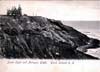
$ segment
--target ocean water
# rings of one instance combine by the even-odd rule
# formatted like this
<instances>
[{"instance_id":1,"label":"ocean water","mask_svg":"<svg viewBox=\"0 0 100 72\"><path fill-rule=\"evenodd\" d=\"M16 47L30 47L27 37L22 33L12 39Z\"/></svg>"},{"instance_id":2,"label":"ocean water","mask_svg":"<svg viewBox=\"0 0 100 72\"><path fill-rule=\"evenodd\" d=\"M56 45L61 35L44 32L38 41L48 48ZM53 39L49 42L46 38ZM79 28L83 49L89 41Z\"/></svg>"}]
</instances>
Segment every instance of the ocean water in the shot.
<instances>
[{"instance_id":1,"label":"ocean water","mask_svg":"<svg viewBox=\"0 0 100 72\"><path fill-rule=\"evenodd\" d=\"M100 21L62 21L63 24L70 26L74 28L84 34L88 36L89 37L93 38L98 39L100 40ZM84 53L94 56L95 57L96 57L100 58L100 47L98 48L90 49L89 48L87 52Z\"/></svg>"},{"instance_id":2,"label":"ocean water","mask_svg":"<svg viewBox=\"0 0 100 72\"><path fill-rule=\"evenodd\" d=\"M87 29L89 30L83 29L79 29L78 31L82 32L82 33L87 35L88 37L95 38L100 40L100 31L98 30L91 30Z\"/></svg>"},{"instance_id":3,"label":"ocean water","mask_svg":"<svg viewBox=\"0 0 100 72\"><path fill-rule=\"evenodd\" d=\"M74 27L76 29L91 30L99 30L100 32L100 21L62 21L63 24Z\"/></svg>"},{"instance_id":4,"label":"ocean water","mask_svg":"<svg viewBox=\"0 0 100 72\"><path fill-rule=\"evenodd\" d=\"M80 30L81 32L85 34L89 37L93 38L98 39L100 40L100 31L96 30L87 30L89 31L85 30ZM87 49L89 50L85 53L91 55L92 55L92 56L100 58L100 47L98 48L94 49L96 48L92 49Z\"/></svg>"}]
</instances>

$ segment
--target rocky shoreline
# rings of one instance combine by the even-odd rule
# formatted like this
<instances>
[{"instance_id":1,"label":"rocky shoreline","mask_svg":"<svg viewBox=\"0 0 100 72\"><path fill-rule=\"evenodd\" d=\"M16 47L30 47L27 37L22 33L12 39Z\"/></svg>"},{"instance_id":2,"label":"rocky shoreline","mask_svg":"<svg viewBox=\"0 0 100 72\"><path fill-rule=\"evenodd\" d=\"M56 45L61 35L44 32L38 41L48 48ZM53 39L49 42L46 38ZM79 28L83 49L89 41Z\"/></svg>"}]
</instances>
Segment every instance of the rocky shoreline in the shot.
<instances>
[{"instance_id":1,"label":"rocky shoreline","mask_svg":"<svg viewBox=\"0 0 100 72\"><path fill-rule=\"evenodd\" d=\"M100 41L96 39L90 38L86 35L69 26L63 25L61 21L50 19L44 17L38 16L30 16L24 15L16 17L14 16L2 16L1 14L0 19L0 55L5 58L31 58L48 59L91 59L91 57L81 54L77 52L77 48L83 48L83 50L88 48L95 48L100 46ZM81 56L78 55L80 54ZM93 60L93 57L92 58Z\"/></svg>"}]
</instances>

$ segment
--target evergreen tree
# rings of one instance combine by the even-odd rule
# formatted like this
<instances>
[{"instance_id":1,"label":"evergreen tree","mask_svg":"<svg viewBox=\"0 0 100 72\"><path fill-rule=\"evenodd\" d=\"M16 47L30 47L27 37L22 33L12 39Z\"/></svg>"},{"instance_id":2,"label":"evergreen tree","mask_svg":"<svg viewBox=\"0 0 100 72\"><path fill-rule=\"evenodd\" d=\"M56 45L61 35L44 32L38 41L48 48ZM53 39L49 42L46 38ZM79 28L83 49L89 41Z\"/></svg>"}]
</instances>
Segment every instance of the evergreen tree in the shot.
<instances>
[{"instance_id":1,"label":"evergreen tree","mask_svg":"<svg viewBox=\"0 0 100 72\"><path fill-rule=\"evenodd\" d=\"M19 4L18 11L18 16L21 16L22 14L22 10L20 5Z\"/></svg>"},{"instance_id":2,"label":"evergreen tree","mask_svg":"<svg viewBox=\"0 0 100 72\"><path fill-rule=\"evenodd\" d=\"M12 7L12 9L11 10L7 10L7 15L16 16L14 17L18 16L16 17L21 16L22 16L22 10L19 4L18 10L16 7Z\"/></svg>"}]
</instances>

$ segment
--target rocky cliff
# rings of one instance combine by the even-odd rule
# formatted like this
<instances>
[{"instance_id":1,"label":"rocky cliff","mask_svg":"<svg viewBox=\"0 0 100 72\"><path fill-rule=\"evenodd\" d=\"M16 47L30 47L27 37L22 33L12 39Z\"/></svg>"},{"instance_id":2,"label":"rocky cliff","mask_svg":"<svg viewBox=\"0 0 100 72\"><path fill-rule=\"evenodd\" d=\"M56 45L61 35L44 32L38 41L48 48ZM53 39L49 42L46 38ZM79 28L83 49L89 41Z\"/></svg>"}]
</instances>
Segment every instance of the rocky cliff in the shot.
<instances>
[{"instance_id":1,"label":"rocky cliff","mask_svg":"<svg viewBox=\"0 0 100 72\"><path fill-rule=\"evenodd\" d=\"M85 47L86 48L94 48L99 47L100 43L100 41L96 39L90 38L87 36L78 31L73 28L69 26L63 25L61 21L50 19L44 17L38 16L30 16L24 15L19 17L7 16L0 16L0 57L7 58L28 58L51 59L82 59L95 58L90 56L85 55L80 52L80 54L77 50L77 48L80 49Z\"/></svg>"}]
</instances>

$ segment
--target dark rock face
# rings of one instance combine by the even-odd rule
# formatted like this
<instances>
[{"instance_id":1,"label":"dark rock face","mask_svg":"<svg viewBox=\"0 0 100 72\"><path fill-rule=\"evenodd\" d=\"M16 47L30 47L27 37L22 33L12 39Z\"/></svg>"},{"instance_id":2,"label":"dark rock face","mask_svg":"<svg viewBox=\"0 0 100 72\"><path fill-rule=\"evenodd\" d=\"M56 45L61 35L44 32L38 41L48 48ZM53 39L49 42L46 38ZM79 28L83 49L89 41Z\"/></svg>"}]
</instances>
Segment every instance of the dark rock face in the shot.
<instances>
[{"instance_id":1,"label":"dark rock face","mask_svg":"<svg viewBox=\"0 0 100 72\"><path fill-rule=\"evenodd\" d=\"M78 31L71 27L63 25L60 21L53 20L38 16L20 16L20 18L14 18L11 16L0 16L0 56L4 57L5 58L37 58L44 59L42 58L49 59L86 59L91 58L93 57L86 56L82 57L82 54L79 54L76 49L76 48L85 47L83 46L88 45L87 48L92 47L98 47L100 43L100 41L95 39L96 40L91 40L91 38L90 38ZM96 42L98 43L93 43Z\"/></svg>"}]
</instances>

